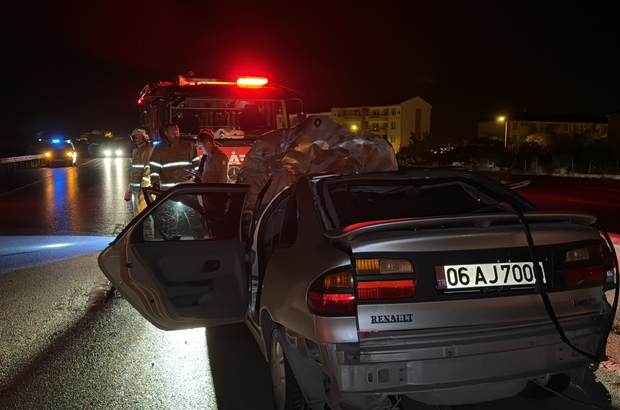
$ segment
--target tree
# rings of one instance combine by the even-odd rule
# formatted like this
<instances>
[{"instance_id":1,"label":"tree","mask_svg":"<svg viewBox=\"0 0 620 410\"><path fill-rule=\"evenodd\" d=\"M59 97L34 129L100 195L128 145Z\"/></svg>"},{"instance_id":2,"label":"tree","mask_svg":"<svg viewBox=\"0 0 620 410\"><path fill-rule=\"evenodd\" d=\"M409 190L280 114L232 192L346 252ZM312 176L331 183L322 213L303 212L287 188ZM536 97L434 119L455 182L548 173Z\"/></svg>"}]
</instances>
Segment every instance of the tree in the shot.
<instances>
[{"instance_id":1,"label":"tree","mask_svg":"<svg viewBox=\"0 0 620 410\"><path fill-rule=\"evenodd\" d=\"M574 132L558 134L554 132L533 134L528 136L525 143L528 147L525 151L527 159L531 161L538 160L548 173L559 172L579 172L584 173L601 172L613 165L614 159L607 141L607 135L600 136L595 127L586 127Z\"/></svg>"},{"instance_id":2,"label":"tree","mask_svg":"<svg viewBox=\"0 0 620 410\"><path fill-rule=\"evenodd\" d=\"M428 162L432 157L433 155L430 148L430 144L425 140L421 140L401 148L399 152L395 155L400 166L410 166L415 164Z\"/></svg>"}]
</instances>

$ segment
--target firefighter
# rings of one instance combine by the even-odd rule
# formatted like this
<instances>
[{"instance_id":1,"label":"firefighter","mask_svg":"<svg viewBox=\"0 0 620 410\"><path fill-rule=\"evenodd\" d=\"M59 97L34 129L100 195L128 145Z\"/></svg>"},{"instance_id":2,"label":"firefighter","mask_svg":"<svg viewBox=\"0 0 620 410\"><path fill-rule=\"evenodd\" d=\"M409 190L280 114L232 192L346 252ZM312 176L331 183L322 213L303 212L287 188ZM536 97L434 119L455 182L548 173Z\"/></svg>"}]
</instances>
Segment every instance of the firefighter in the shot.
<instances>
[{"instance_id":1,"label":"firefighter","mask_svg":"<svg viewBox=\"0 0 620 410\"><path fill-rule=\"evenodd\" d=\"M212 130L204 129L196 136L196 143L203 153L205 158L201 162L202 168L198 168L201 173L201 183L228 183L228 158L225 153L221 151L214 141L214 136Z\"/></svg>"},{"instance_id":2,"label":"firefighter","mask_svg":"<svg viewBox=\"0 0 620 410\"><path fill-rule=\"evenodd\" d=\"M196 136L196 143L203 153L203 157L199 169L201 177L200 182L205 183L228 183L228 157L215 144L213 132L208 129L204 129ZM226 229L228 224L226 222L226 212L229 201L229 196L227 192L221 193L212 193L202 196L202 200L205 211L209 220L211 235L217 237L230 237Z\"/></svg>"},{"instance_id":3,"label":"firefighter","mask_svg":"<svg viewBox=\"0 0 620 410\"><path fill-rule=\"evenodd\" d=\"M154 148L150 161L151 177L153 187L163 190L171 188L179 184L193 183L192 175L187 171L195 170L200 160L193 142L181 140L178 126L174 123L168 123L164 128L165 139ZM156 232L162 236L164 240L184 240L189 235L196 239L201 239L209 236L208 230L201 217L204 211L195 195L178 195L171 198L161 206L158 213L154 215ZM187 226L191 232L185 232Z\"/></svg>"},{"instance_id":4,"label":"firefighter","mask_svg":"<svg viewBox=\"0 0 620 410\"><path fill-rule=\"evenodd\" d=\"M154 149L150 160L151 180L154 187L160 189L165 190L181 183L188 183L193 182L190 174L184 170L188 168L195 169L198 164L200 159L197 153L195 145L192 142L180 139L179 129L177 124L171 122L165 125L164 130L165 140L158 144Z\"/></svg>"},{"instance_id":5,"label":"firefighter","mask_svg":"<svg viewBox=\"0 0 620 410\"><path fill-rule=\"evenodd\" d=\"M132 132L130 136L135 146L132 153L131 166L129 174L129 187L124 196L125 201L131 201L134 215L135 216L145 208L146 204L142 190L142 188L151 186L149 163L153 149L146 130L142 128L135 128Z\"/></svg>"}]
</instances>

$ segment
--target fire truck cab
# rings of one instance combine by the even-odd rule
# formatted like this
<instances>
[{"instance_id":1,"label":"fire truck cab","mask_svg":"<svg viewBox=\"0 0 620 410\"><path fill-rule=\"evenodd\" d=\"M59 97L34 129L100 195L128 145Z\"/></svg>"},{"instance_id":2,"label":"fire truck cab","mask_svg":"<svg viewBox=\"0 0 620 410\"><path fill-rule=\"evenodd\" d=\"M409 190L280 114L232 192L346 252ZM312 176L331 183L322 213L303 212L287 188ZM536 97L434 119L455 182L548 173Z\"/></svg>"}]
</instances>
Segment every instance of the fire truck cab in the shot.
<instances>
[{"instance_id":1,"label":"fire truck cab","mask_svg":"<svg viewBox=\"0 0 620 410\"><path fill-rule=\"evenodd\" d=\"M199 78L191 76L178 76L173 82L163 81L147 84L140 94L138 102L140 109L140 125L149 131L149 135L156 145L163 137L165 123L174 122L179 126L181 137L185 139L194 139L201 129L207 128L213 131L216 143L229 158L229 182L235 182L237 173L252 143L262 135L271 130L294 127L304 119L302 99L295 90L283 86L271 84L263 77L240 77L231 81L211 78Z\"/></svg>"}]
</instances>

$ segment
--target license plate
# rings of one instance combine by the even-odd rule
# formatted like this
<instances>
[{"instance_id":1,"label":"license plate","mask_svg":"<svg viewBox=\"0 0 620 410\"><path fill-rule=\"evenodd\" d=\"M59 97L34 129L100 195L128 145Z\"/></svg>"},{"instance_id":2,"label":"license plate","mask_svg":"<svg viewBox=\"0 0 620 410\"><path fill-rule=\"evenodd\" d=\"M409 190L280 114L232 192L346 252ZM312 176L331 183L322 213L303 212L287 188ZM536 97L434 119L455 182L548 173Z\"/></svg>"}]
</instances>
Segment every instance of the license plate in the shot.
<instances>
[{"instance_id":1,"label":"license plate","mask_svg":"<svg viewBox=\"0 0 620 410\"><path fill-rule=\"evenodd\" d=\"M465 265L455 265L437 266L436 271L437 285L438 289L442 290L509 287L535 284L536 280L534 269L534 264L531 262L511 262L509 263L473 264ZM543 282L545 276L542 262L539 262L540 267L543 274Z\"/></svg>"}]
</instances>

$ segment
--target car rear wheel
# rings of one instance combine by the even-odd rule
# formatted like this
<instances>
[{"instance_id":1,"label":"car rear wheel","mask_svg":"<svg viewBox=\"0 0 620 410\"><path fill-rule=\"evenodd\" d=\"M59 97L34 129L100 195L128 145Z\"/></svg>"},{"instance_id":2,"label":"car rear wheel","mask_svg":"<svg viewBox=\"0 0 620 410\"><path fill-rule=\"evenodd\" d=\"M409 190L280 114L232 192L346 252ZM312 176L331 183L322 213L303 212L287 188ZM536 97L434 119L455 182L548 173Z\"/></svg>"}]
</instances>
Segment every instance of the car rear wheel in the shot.
<instances>
[{"instance_id":1,"label":"car rear wheel","mask_svg":"<svg viewBox=\"0 0 620 410\"><path fill-rule=\"evenodd\" d=\"M281 342L279 328L274 325L272 329L271 338L270 359L270 363L274 404L275 410L302 410L309 409L304 399L299 386L284 354Z\"/></svg>"}]
</instances>

